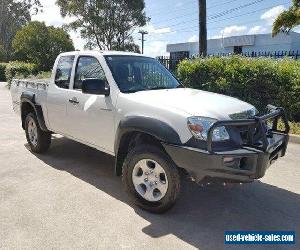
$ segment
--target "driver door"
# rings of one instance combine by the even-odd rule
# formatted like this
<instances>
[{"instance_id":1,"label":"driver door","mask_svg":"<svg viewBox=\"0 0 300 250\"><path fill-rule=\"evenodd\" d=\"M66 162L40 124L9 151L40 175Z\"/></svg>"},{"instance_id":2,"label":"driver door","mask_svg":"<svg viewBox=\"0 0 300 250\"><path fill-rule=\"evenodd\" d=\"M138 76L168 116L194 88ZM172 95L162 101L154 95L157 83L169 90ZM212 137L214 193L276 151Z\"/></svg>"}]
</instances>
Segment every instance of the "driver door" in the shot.
<instances>
[{"instance_id":1,"label":"driver door","mask_svg":"<svg viewBox=\"0 0 300 250\"><path fill-rule=\"evenodd\" d=\"M114 108L112 104L112 100L110 96L88 94L82 93L82 80L90 78L106 80L106 77L104 71L98 59L92 56L79 56L77 59L73 84L69 92L67 107L67 117L69 132L70 135L80 141L90 144L99 148L108 153L113 153L114 127Z\"/></svg>"}]
</instances>

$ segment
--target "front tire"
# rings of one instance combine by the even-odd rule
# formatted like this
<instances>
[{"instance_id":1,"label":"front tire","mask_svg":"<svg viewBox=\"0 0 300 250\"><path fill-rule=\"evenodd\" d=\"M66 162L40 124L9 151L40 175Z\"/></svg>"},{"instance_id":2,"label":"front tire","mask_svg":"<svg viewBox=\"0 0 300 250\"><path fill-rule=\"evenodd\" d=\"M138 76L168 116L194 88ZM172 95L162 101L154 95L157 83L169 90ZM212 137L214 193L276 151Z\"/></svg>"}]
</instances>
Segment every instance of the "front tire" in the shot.
<instances>
[{"instance_id":1,"label":"front tire","mask_svg":"<svg viewBox=\"0 0 300 250\"><path fill-rule=\"evenodd\" d=\"M176 165L172 161L167 154L157 147L150 145L142 145L136 147L129 152L124 162L123 167L122 181L127 192L133 203L145 210L155 213L162 213L170 209L175 203L180 190L180 179Z\"/></svg>"},{"instance_id":2,"label":"front tire","mask_svg":"<svg viewBox=\"0 0 300 250\"><path fill-rule=\"evenodd\" d=\"M32 152L38 153L42 153L46 152L49 148L51 143L51 133L43 131L40 127L37 119L35 114L34 113L30 113L26 115L25 124L25 128L26 138Z\"/></svg>"}]
</instances>

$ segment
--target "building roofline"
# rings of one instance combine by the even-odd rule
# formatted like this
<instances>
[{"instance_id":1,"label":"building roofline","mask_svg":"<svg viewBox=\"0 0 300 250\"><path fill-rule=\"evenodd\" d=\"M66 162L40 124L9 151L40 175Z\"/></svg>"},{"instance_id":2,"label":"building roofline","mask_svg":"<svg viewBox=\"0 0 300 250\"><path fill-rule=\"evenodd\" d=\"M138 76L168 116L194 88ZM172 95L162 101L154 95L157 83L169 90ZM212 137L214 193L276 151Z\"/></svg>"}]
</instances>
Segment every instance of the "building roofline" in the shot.
<instances>
[{"instance_id":1,"label":"building roofline","mask_svg":"<svg viewBox=\"0 0 300 250\"><path fill-rule=\"evenodd\" d=\"M271 37L272 33L259 33L257 34L248 34L242 35L230 36L226 37L214 38L208 39L208 41L221 40L219 39L232 38L239 37L252 36L269 35L270 35ZM166 45L179 45L192 44L196 44L199 42L183 42L179 43L171 43ZM295 34L300 35L300 33L294 31L290 31L289 34L283 33L279 33L284 35Z\"/></svg>"}]
</instances>

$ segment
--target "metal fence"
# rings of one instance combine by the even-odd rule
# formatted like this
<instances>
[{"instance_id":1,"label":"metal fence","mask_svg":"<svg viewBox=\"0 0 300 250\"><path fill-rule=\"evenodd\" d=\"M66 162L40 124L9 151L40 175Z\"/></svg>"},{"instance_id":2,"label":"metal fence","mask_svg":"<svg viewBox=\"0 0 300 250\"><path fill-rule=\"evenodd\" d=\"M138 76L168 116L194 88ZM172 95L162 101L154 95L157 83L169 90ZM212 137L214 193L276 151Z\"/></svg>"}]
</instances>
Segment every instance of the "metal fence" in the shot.
<instances>
[{"instance_id":1,"label":"metal fence","mask_svg":"<svg viewBox=\"0 0 300 250\"><path fill-rule=\"evenodd\" d=\"M300 51L296 50L298 51L280 51L270 52L266 51L252 52L246 52L239 54L246 57L268 57L276 59L278 59L286 57L294 59L300 59ZM218 54L210 55L211 56L231 56L234 54L226 53L222 53Z\"/></svg>"},{"instance_id":2,"label":"metal fence","mask_svg":"<svg viewBox=\"0 0 300 250\"><path fill-rule=\"evenodd\" d=\"M190 59L188 58L172 58L165 56L161 56L157 58L160 62L161 63L168 69L173 72L175 71L177 66L181 61L185 59Z\"/></svg>"},{"instance_id":3,"label":"metal fence","mask_svg":"<svg viewBox=\"0 0 300 250\"><path fill-rule=\"evenodd\" d=\"M300 51L296 50L298 51L283 51L267 52L269 51L261 52L246 52L239 54L242 56L254 58L265 57L276 59L287 58L295 59L296 60L300 59ZM165 66L165 67L171 71L175 71L177 66L182 60L187 59L192 59L199 58L199 55L194 55L189 58L185 57L181 57L173 58L166 56L161 56L156 58ZM225 57L232 56L235 54L231 53L220 53L216 54L208 55L208 57Z\"/></svg>"}]
</instances>

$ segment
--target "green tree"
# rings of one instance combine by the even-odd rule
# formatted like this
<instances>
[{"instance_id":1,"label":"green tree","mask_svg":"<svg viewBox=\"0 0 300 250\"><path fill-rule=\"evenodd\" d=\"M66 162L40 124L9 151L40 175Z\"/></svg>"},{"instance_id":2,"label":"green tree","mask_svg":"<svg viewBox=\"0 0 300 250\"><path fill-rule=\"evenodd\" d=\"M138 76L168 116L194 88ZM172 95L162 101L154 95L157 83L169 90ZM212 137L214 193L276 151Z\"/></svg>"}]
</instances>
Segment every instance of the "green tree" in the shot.
<instances>
[{"instance_id":1,"label":"green tree","mask_svg":"<svg viewBox=\"0 0 300 250\"><path fill-rule=\"evenodd\" d=\"M287 33L292 29L297 26L300 25L300 0L293 0L292 6L287 10L281 13L276 19L273 25L273 28L272 35L275 36L279 33L281 32L285 32Z\"/></svg>"},{"instance_id":2,"label":"green tree","mask_svg":"<svg viewBox=\"0 0 300 250\"><path fill-rule=\"evenodd\" d=\"M111 50L128 51L134 52L137 53L141 53L140 48L137 44L135 44L132 37L129 37L126 42L123 44L122 45L120 41L116 42L114 42L111 47Z\"/></svg>"},{"instance_id":3,"label":"green tree","mask_svg":"<svg viewBox=\"0 0 300 250\"><path fill-rule=\"evenodd\" d=\"M5 50L2 44L0 42L0 62L6 61L5 60Z\"/></svg>"},{"instance_id":4,"label":"green tree","mask_svg":"<svg viewBox=\"0 0 300 250\"><path fill-rule=\"evenodd\" d=\"M86 46L89 48L97 47L101 50L110 50L114 49L123 50L137 50L137 45L133 44L132 33L135 28L145 25L148 20L144 11L145 7L144 0L96 0L92 1L78 0L57 0L57 4L60 8L62 16L67 16L76 17L76 20L67 26L74 30L80 30L81 34L81 37L87 40Z\"/></svg>"},{"instance_id":5,"label":"green tree","mask_svg":"<svg viewBox=\"0 0 300 250\"><path fill-rule=\"evenodd\" d=\"M50 63L48 64L48 68L52 68L56 58L60 53L69 51L73 51L75 50L72 39L70 37L68 33L62 28L56 28L52 26L49 26L48 29L50 38L49 41L49 46L48 59Z\"/></svg>"},{"instance_id":6,"label":"green tree","mask_svg":"<svg viewBox=\"0 0 300 250\"><path fill-rule=\"evenodd\" d=\"M13 41L13 47L15 52L15 56L18 60L22 60L27 62L34 63L39 66L39 70L45 71L50 70L54 62L57 55L63 52L74 50L73 43L68 34L61 28L56 28L52 26L47 27L43 22L34 21L30 23L18 31Z\"/></svg>"},{"instance_id":7,"label":"green tree","mask_svg":"<svg viewBox=\"0 0 300 250\"><path fill-rule=\"evenodd\" d=\"M25 0L21 1L13 0L1 0L0 3L0 43L2 44L4 51L4 60L8 60L11 59L12 53L12 41L17 31L19 30L31 20L31 15L37 13L41 7L39 0Z\"/></svg>"}]
</instances>

